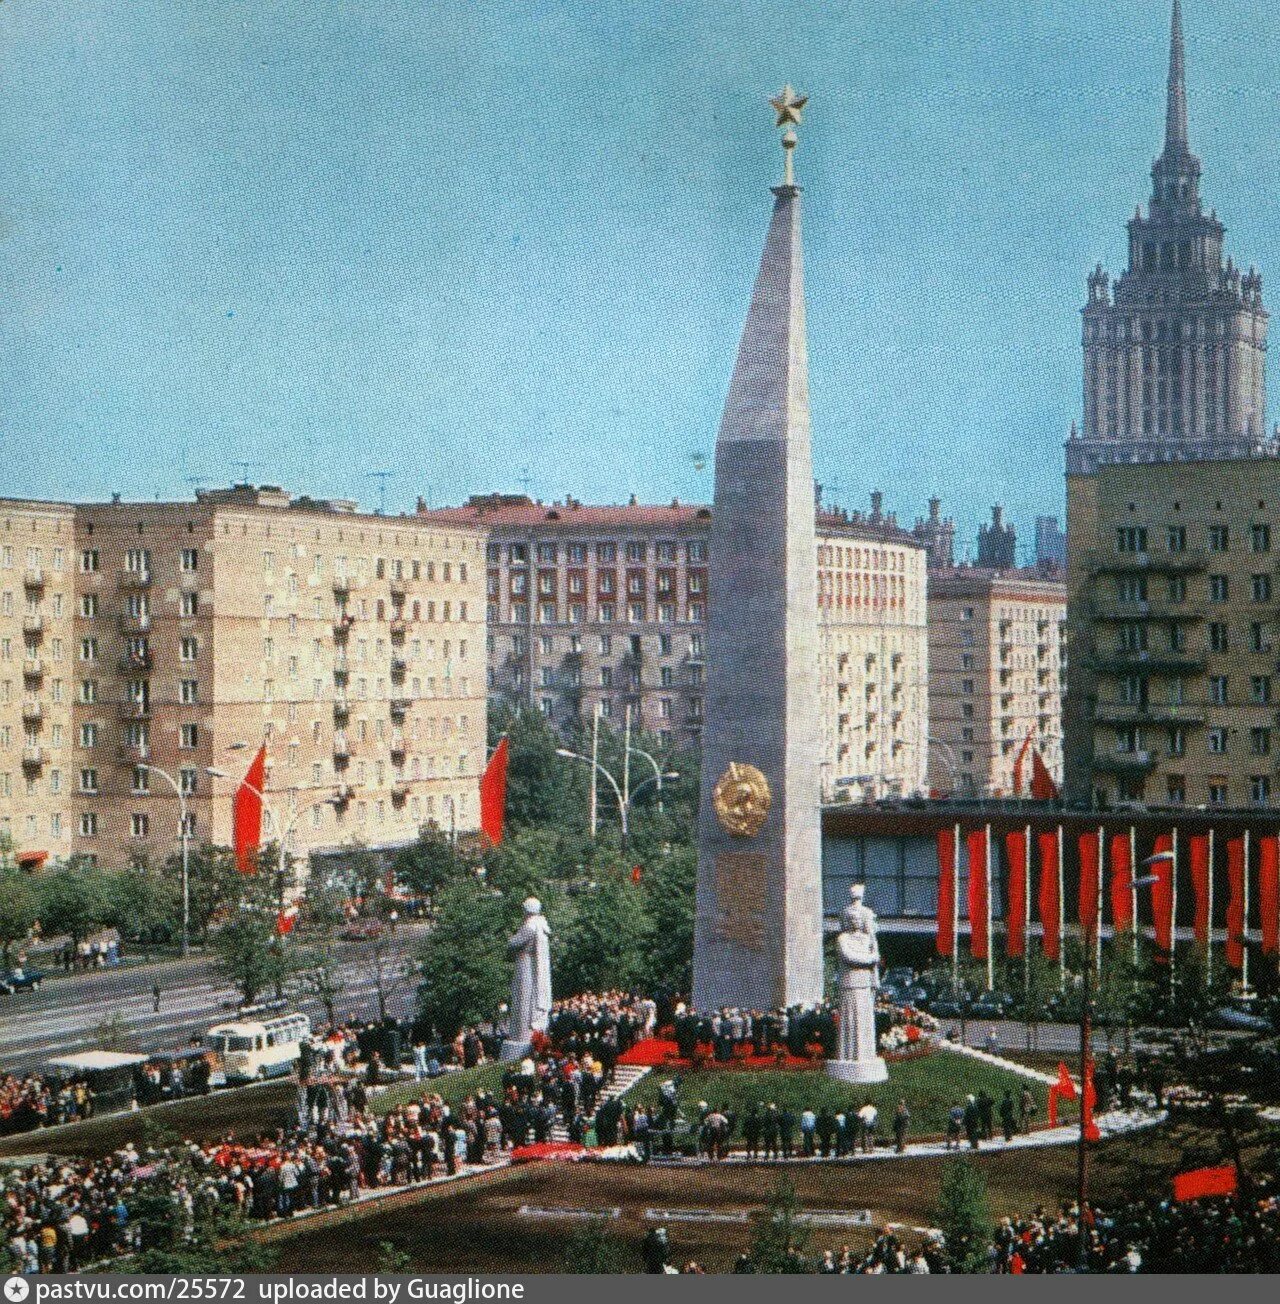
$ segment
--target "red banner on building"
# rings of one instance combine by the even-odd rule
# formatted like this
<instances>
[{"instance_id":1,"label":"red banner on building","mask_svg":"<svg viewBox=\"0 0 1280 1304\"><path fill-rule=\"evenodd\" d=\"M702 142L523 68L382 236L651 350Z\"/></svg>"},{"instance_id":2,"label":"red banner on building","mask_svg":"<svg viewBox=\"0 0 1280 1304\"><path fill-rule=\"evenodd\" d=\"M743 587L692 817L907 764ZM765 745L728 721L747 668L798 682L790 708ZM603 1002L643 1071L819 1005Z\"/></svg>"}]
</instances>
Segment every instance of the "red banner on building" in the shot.
<instances>
[{"instance_id":1,"label":"red banner on building","mask_svg":"<svg viewBox=\"0 0 1280 1304\"><path fill-rule=\"evenodd\" d=\"M1042 928L1042 943L1043 955L1054 961L1059 959L1061 942L1060 931L1059 836L1053 832L1045 832L1038 835L1040 862L1040 878L1038 896L1040 921Z\"/></svg>"},{"instance_id":2,"label":"red banner on building","mask_svg":"<svg viewBox=\"0 0 1280 1304\"><path fill-rule=\"evenodd\" d=\"M1263 955L1275 955L1280 949L1280 839L1274 836L1264 836L1259 839L1258 898L1260 917L1261 947Z\"/></svg>"},{"instance_id":3,"label":"red banner on building","mask_svg":"<svg viewBox=\"0 0 1280 1304\"><path fill-rule=\"evenodd\" d=\"M1086 935L1093 935L1099 923L1100 852L1098 833L1084 833L1078 837L1080 872L1078 898L1078 916L1079 922Z\"/></svg>"},{"instance_id":4,"label":"red banner on building","mask_svg":"<svg viewBox=\"0 0 1280 1304\"><path fill-rule=\"evenodd\" d=\"M1229 967L1239 970L1243 967L1246 905L1245 884L1246 863L1244 838L1229 838L1227 845L1227 866L1228 896L1226 914L1226 937L1225 954Z\"/></svg>"},{"instance_id":5,"label":"red banner on building","mask_svg":"<svg viewBox=\"0 0 1280 1304\"><path fill-rule=\"evenodd\" d=\"M950 956L954 953L955 941L956 878L955 873L956 838L954 828L946 827L938 831L937 840L939 871L936 940L936 950L939 955Z\"/></svg>"},{"instance_id":6,"label":"red banner on building","mask_svg":"<svg viewBox=\"0 0 1280 1304\"><path fill-rule=\"evenodd\" d=\"M1022 957L1025 951L1025 927L1027 915L1027 838L1024 831L1011 831L1006 836L1006 848L1009 869L1006 899L1006 953L1011 958Z\"/></svg>"},{"instance_id":7,"label":"red banner on building","mask_svg":"<svg viewBox=\"0 0 1280 1304\"><path fill-rule=\"evenodd\" d=\"M968 869L968 914L970 925L970 952L974 959L987 959L989 943L988 928L988 872L987 868L988 840L986 829L980 828L970 832L967 837Z\"/></svg>"},{"instance_id":8,"label":"red banner on building","mask_svg":"<svg viewBox=\"0 0 1280 1304\"><path fill-rule=\"evenodd\" d=\"M1209 836L1202 834L1189 837L1189 864L1194 903L1193 922L1193 934L1198 945L1208 946L1210 938L1210 879Z\"/></svg>"},{"instance_id":9,"label":"red banner on building","mask_svg":"<svg viewBox=\"0 0 1280 1304\"><path fill-rule=\"evenodd\" d=\"M1129 833L1119 833L1112 836L1110 846L1110 890L1113 925L1116 931L1129 930L1133 927L1133 876L1131 860L1131 842Z\"/></svg>"},{"instance_id":10,"label":"red banner on building","mask_svg":"<svg viewBox=\"0 0 1280 1304\"><path fill-rule=\"evenodd\" d=\"M1171 834L1162 834L1156 838L1154 853L1160 859L1152 860L1151 871L1156 880L1151 889L1155 941L1159 950L1166 953L1171 952L1173 943L1174 880L1174 863L1171 857L1173 843Z\"/></svg>"},{"instance_id":11,"label":"red banner on building","mask_svg":"<svg viewBox=\"0 0 1280 1304\"><path fill-rule=\"evenodd\" d=\"M265 783L266 744L260 748L236 792L233 803L233 849L237 869L242 873L252 873L256 870L255 855L261 843L263 808L262 794Z\"/></svg>"}]
</instances>

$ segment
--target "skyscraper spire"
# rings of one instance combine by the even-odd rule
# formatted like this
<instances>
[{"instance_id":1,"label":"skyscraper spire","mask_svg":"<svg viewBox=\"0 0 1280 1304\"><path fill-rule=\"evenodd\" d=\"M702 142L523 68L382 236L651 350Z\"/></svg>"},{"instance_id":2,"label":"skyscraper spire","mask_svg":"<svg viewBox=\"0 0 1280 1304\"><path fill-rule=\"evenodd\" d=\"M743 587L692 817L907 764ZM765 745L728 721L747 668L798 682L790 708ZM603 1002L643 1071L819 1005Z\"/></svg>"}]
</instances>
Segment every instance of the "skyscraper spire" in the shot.
<instances>
[{"instance_id":1,"label":"skyscraper spire","mask_svg":"<svg viewBox=\"0 0 1280 1304\"><path fill-rule=\"evenodd\" d=\"M1185 52L1183 36L1180 0L1173 0L1167 94L1165 154L1188 152L1188 121L1185 76Z\"/></svg>"}]
</instances>

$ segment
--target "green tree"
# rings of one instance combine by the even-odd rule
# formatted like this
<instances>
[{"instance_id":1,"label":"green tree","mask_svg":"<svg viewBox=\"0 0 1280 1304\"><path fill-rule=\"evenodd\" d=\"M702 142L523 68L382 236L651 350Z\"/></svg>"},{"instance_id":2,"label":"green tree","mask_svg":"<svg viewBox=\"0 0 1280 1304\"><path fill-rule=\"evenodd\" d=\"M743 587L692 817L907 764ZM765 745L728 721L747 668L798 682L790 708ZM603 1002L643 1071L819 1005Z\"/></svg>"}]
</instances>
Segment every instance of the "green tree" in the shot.
<instances>
[{"instance_id":1,"label":"green tree","mask_svg":"<svg viewBox=\"0 0 1280 1304\"><path fill-rule=\"evenodd\" d=\"M985 1176L967 1158L957 1158L947 1162L942 1173L934 1222L944 1235L946 1252L954 1270L963 1273L983 1272L986 1268L988 1243L991 1224Z\"/></svg>"},{"instance_id":2,"label":"green tree","mask_svg":"<svg viewBox=\"0 0 1280 1304\"><path fill-rule=\"evenodd\" d=\"M556 974L562 991L569 994L635 986L642 976L651 933L643 892L614 871L585 888L573 898L574 904L557 933L560 944Z\"/></svg>"},{"instance_id":3,"label":"green tree","mask_svg":"<svg viewBox=\"0 0 1280 1304\"><path fill-rule=\"evenodd\" d=\"M764 1215L755 1225L750 1256L756 1272L767 1274L794 1274L808 1272L806 1254L809 1238L808 1230L799 1220L803 1209L790 1177L782 1177L775 1185L769 1197Z\"/></svg>"},{"instance_id":4,"label":"green tree","mask_svg":"<svg viewBox=\"0 0 1280 1304\"><path fill-rule=\"evenodd\" d=\"M77 945L106 922L111 913L110 878L103 870L74 858L39 880L39 908L43 934L47 937L66 935Z\"/></svg>"},{"instance_id":5,"label":"green tree","mask_svg":"<svg viewBox=\"0 0 1280 1304\"><path fill-rule=\"evenodd\" d=\"M1038 1048L1040 1023L1048 1016L1050 998L1060 990L1060 971L1057 963L1044 955L1038 944L1028 938L1026 958L1010 960L1006 969L1005 988L1014 995L1016 1004L1011 1012L1013 1016L1024 1024L1025 1048L1028 1052Z\"/></svg>"},{"instance_id":6,"label":"green tree","mask_svg":"<svg viewBox=\"0 0 1280 1304\"><path fill-rule=\"evenodd\" d=\"M510 973L504 946L513 924L510 905L474 879L464 879L444 889L436 923L423 942L419 964L418 1007L424 1019L434 1024L442 1035L452 1038L463 1026L491 1018L509 991Z\"/></svg>"},{"instance_id":7,"label":"green tree","mask_svg":"<svg viewBox=\"0 0 1280 1304\"><path fill-rule=\"evenodd\" d=\"M393 870L396 882L404 885L411 893L424 899L432 907L440 892L463 872L457 850L448 836L433 824L422 827L417 841L402 849L393 860Z\"/></svg>"},{"instance_id":8,"label":"green tree","mask_svg":"<svg viewBox=\"0 0 1280 1304\"><path fill-rule=\"evenodd\" d=\"M213 939L218 971L238 988L245 1004L252 1004L263 993L282 985L287 972L285 949L276 930L276 917L273 911L250 908L239 909L233 918L219 929Z\"/></svg>"},{"instance_id":9,"label":"green tree","mask_svg":"<svg viewBox=\"0 0 1280 1304\"><path fill-rule=\"evenodd\" d=\"M645 908L650 922L646 950L642 958L641 985L648 991L666 990L683 993L691 991L697 854L692 845L682 845L641 862L641 886L646 902Z\"/></svg>"},{"instance_id":10,"label":"green tree","mask_svg":"<svg viewBox=\"0 0 1280 1304\"><path fill-rule=\"evenodd\" d=\"M15 944L20 945L27 939L38 915L38 894L32 879L24 872L12 866L0 865L0 959L6 972L11 966L11 950Z\"/></svg>"},{"instance_id":11,"label":"green tree","mask_svg":"<svg viewBox=\"0 0 1280 1304\"><path fill-rule=\"evenodd\" d=\"M613 1275L625 1272L623 1247L618 1237L613 1232L606 1217L593 1218L576 1228L566 1241L563 1259L563 1269L566 1273L582 1275Z\"/></svg>"},{"instance_id":12,"label":"green tree","mask_svg":"<svg viewBox=\"0 0 1280 1304\"><path fill-rule=\"evenodd\" d=\"M348 989L347 977L331 949L324 945L318 945L296 952L294 979L299 992L320 1002L324 1008L329 1026L336 1026L338 1004Z\"/></svg>"},{"instance_id":13,"label":"green tree","mask_svg":"<svg viewBox=\"0 0 1280 1304\"><path fill-rule=\"evenodd\" d=\"M163 874L153 871L144 863L137 863L109 876L107 883L108 912L104 921L117 928L121 936L131 941L152 944L170 940L180 932L181 903L179 886Z\"/></svg>"},{"instance_id":14,"label":"green tree","mask_svg":"<svg viewBox=\"0 0 1280 1304\"><path fill-rule=\"evenodd\" d=\"M188 866L188 889L190 926L193 937L206 941L211 925L228 914L239 898L243 889L245 876L238 871L233 854L228 848L205 844L189 849ZM179 912L181 907L181 855L172 855L164 862L162 873L177 896Z\"/></svg>"},{"instance_id":15,"label":"green tree","mask_svg":"<svg viewBox=\"0 0 1280 1304\"><path fill-rule=\"evenodd\" d=\"M584 827L586 818L588 782L583 765L568 762L556 753L564 743L540 713L497 705L489 712L489 742L494 747L504 732L508 738L509 754L507 778L506 813L508 827L513 831L523 827Z\"/></svg>"}]
</instances>

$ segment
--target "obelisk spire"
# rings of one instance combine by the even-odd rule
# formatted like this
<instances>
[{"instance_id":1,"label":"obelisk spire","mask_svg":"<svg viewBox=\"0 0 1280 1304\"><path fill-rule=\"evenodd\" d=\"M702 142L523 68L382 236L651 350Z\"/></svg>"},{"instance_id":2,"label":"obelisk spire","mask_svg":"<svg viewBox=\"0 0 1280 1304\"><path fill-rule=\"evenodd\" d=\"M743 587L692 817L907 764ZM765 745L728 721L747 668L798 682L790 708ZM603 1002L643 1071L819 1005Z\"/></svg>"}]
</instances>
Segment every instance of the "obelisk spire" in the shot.
<instances>
[{"instance_id":1,"label":"obelisk spire","mask_svg":"<svg viewBox=\"0 0 1280 1304\"><path fill-rule=\"evenodd\" d=\"M1180 0L1173 0L1167 94L1165 153L1183 153L1189 150L1188 129L1188 118L1185 76L1185 55Z\"/></svg>"},{"instance_id":2,"label":"obelisk spire","mask_svg":"<svg viewBox=\"0 0 1280 1304\"><path fill-rule=\"evenodd\" d=\"M769 100L776 113L776 127L785 128L781 139L784 152L784 186L789 188L795 186L793 159L798 140L794 127L801 123L803 110L808 100L808 95L798 95L787 83L778 96Z\"/></svg>"}]
</instances>

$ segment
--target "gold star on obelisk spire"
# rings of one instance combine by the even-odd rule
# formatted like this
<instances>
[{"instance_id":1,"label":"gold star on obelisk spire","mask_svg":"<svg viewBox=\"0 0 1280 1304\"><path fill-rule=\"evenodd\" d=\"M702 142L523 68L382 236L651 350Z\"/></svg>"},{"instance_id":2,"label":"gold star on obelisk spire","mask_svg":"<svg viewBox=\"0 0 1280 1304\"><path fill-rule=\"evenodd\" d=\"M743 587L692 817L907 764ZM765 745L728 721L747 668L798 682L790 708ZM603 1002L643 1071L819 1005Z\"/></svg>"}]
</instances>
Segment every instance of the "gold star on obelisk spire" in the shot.
<instances>
[{"instance_id":1,"label":"gold star on obelisk spire","mask_svg":"<svg viewBox=\"0 0 1280 1304\"><path fill-rule=\"evenodd\" d=\"M797 94L788 83L780 93L769 101L776 114L776 127L785 127L782 137L785 161L784 174L784 186L794 186L793 154L798 142L794 127L801 123L803 110L808 101L809 96Z\"/></svg>"}]
</instances>

